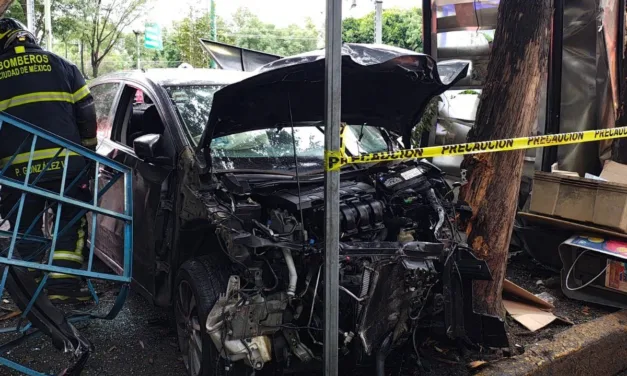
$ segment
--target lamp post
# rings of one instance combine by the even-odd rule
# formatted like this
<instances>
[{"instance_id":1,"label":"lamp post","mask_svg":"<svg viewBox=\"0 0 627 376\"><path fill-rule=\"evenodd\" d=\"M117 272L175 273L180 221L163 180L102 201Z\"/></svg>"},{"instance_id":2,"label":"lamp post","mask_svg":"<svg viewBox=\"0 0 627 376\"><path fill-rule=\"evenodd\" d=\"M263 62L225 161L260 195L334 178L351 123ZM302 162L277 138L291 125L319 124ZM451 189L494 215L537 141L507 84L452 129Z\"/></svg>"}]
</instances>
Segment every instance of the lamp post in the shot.
<instances>
[{"instance_id":1,"label":"lamp post","mask_svg":"<svg viewBox=\"0 0 627 376\"><path fill-rule=\"evenodd\" d=\"M136 50L137 60L136 67L138 70L141 69L140 56L141 52L140 49L140 45L139 38L142 33L142 31L138 29L134 29L133 32L135 34L136 38Z\"/></svg>"},{"instance_id":2,"label":"lamp post","mask_svg":"<svg viewBox=\"0 0 627 376\"><path fill-rule=\"evenodd\" d=\"M382 0L375 0L375 43L378 44L382 44Z\"/></svg>"},{"instance_id":3,"label":"lamp post","mask_svg":"<svg viewBox=\"0 0 627 376\"><path fill-rule=\"evenodd\" d=\"M34 0L26 0L26 9L27 27L29 31L35 35L36 34L35 25L35 14L34 16L35 11Z\"/></svg>"},{"instance_id":4,"label":"lamp post","mask_svg":"<svg viewBox=\"0 0 627 376\"><path fill-rule=\"evenodd\" d=\"M53 44L52 28L51 15L51 0L44 0L45 27L47 40L47 49L52 52Z\"/></svg>"},{"instance_id":5,"label":"lamp post","mask_svg":"<svg viewBox=\"0 0 627 376\"><path fill-rule=\"evenodd\" d=\"M210 9L211 37L213 41L217 41L217 34L216 15L215 4L215 0L210 0ZM214 60L212 58L211 61L210 66L212 69L216 69L216 65Z\"/></svg>"}]
</instances>

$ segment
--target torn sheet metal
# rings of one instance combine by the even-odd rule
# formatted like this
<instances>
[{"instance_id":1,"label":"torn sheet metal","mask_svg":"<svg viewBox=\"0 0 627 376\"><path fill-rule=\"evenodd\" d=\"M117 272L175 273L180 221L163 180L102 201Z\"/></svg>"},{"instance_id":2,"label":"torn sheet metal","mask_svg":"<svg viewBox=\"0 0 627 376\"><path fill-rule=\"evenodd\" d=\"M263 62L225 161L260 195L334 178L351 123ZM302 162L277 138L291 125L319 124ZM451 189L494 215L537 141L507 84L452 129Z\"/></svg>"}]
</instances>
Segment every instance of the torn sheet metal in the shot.
<instances>
[{"instance_id":1,"label":"torn sheet metal","mask_svg":"<svg viewBox=\"0 0 627 376\"><path fill-rule=\"evenodd\" d=\"M252 50L231 45L217 42L202 38L200 38L201 47L209 54L216 63L220 69L247 72L251 72L270 62L280 59L281 56L266 53Z\"/></svg>"}]
</instances>

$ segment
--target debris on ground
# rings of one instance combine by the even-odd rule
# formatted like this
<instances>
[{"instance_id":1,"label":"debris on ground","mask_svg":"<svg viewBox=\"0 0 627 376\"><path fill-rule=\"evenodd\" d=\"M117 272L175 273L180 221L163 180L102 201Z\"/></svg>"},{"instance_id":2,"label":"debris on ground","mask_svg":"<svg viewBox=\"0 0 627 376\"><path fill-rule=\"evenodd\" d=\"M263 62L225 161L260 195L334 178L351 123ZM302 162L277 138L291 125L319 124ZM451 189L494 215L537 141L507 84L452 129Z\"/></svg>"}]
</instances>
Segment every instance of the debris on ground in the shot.
<instances>
[{"instance_id":1,"label":"debris on ground","mask_svg":"<svg viewBox=\"0 0 627 376\"><path fill-rule=\"evenodd\" d=\"M22 312L18 309L19 310L12 311L6 315L0 316L0 321L5 321L13 318L19 316Z\"/></svg>"},{"instance_id":2,"label":"debris on ground","mask_svg":"<svg viewBox=\"0 0 627 376\"><path fill-rule=\"evenodd\" d=\"M125 307L115 321L96 320L83 324L79 329L92 339L95 346L104 350L94 352L82 375L89 376L110 376L124 374L149 375L156 376L185 375L185 369L176 343L177 339L169 314L152 307L147 300L136 294L131 294ZM558 320L541 330L532 332L510 318L507 322L511 349L490 349L486 348L458 349L455 345L428 341L418 348L420 368L412 344L391 355L388 374L403 376L464 376L478 371L486 367L481 362L492 363L505 356L516 356L524 353L525 349L542 340L551 340L554 336L571 327ZM536 286L537 279L545 281L558 276L555 272L545 269L523 252L513 258L508 266L507 277L510 282L534 296L546 292L555 297L553 315L570 318L577 324L587 322L616 310L596 305L591 305L568 299L563 294L560 287ZM51 346L47 336L27 340L30 347L16 350L9 355L11 359L26 362L31 366L38 369L60 368L66 358ZM96 286L102 292L111 291L102 295L105 302L113 298L116 286L112 284ZM150 357L137 350L138 338L152 347ZM368 369L354 372L354 376L368 376L372 373ZM33 358L31 350L34 346L40 349ZM476 370L470 367L471 363L480 366Z\"/></svg>"},{"instance_id":3,"label":"debris on ground","mask_svg":"<svg viewBox=\"0 0 627 376\"><path fill-rule=\"evenodd\" d=\"M555 301L555 297L546 291L539 294L535 294L535 296L551 304Z\"/></svg>"}]
</instances>

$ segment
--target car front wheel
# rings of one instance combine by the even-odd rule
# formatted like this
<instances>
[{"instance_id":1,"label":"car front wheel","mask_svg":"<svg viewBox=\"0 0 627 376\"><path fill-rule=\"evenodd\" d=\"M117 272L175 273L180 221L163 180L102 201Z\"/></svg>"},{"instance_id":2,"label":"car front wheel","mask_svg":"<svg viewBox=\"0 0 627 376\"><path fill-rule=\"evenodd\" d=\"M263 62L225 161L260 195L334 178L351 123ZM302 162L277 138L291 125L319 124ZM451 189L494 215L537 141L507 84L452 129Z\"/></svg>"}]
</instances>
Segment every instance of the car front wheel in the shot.
<instances>
[{"instance_id":1,"label":"car front wheel","mask_svg":"<svg viewBox=\"0 0 627 376\"><path fill-rule=\"evenodd\" d=\"M217 301L221 293L226 291L226 283L229 274L221 270L217 264L207 257L199 257L185 262L180 268L175 281L175 294L174 309L179 346L188 374L192 376L244 375L246 366L242 364L232 364L231 371L227 373L224 362L206 331L205 326L208 314Z\"/></svg>"}]
</instances>

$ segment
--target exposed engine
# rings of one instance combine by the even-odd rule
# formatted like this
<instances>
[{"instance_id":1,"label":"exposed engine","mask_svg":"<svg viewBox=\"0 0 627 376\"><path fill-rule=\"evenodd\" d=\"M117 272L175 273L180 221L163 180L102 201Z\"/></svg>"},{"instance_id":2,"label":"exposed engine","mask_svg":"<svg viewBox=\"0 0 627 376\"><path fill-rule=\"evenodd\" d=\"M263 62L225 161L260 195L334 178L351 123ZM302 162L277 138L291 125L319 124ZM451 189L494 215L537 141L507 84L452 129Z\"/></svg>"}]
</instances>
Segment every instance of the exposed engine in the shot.
<instances>
[{"instance_id":1,"label":"exposed engine","mask_svg":"<svg viewBox=\"0 0 627 376\"><path fill-rule=\"evenodd\" d=\"M431 322L440 322L444 333L451 338L466 337L461 311L463 304L462 291L465 280L491 278L486 264L473 258L464 246L455 223L461 213L452 205L453 190L445 181L440 170L427 162L414 162L374 171L357 171L341 184L340 293L340 345L342 354L361 363L376 355L378 369L392 348L400 346L415 334L426 317ZM294 182L254 183L239 180L233 175L224 175L220 183L223 188L215 198L219 201L212 206L220 245L231 261L232 271L226 290L208 316L206 328L221 355L231 362L241 361L258 370L270 362L285 367L321 360L323 317L324 194L321 181L302 180L299 187Z\"/></svg>"}]
</instances>

